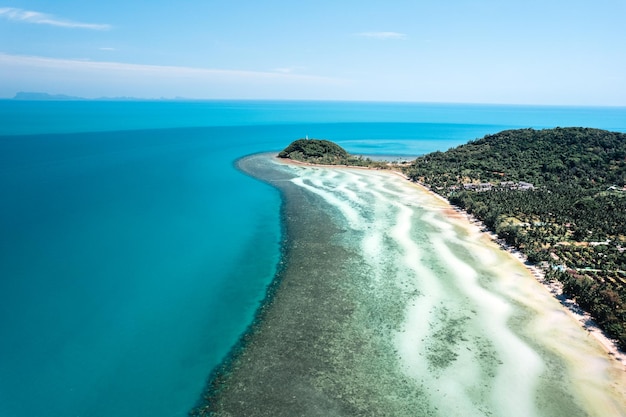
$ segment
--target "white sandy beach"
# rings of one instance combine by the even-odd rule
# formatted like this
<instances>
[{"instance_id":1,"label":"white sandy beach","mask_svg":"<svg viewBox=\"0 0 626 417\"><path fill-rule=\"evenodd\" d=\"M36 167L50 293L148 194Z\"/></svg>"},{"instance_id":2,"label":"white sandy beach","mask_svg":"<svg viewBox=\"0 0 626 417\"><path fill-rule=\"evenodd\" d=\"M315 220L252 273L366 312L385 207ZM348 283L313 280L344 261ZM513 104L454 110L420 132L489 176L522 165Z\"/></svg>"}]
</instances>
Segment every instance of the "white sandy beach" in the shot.
<instances>
[{"instance_id":1,"label":"white sandy beach","mask_svg":"<svg viewBox=\"0 0 626 417\"><path fill-rule=\"evenodd\" d=\"M216 374L202 410L210 415L301 416L478 417L491 416L524 417L626 417L626 373L622 364L576 319L514 254L506 251L465 214L452 209L446 201L396 173L378 170L286 164L262 154L245 160L248 171L278 187L283 194L284 250L283 267L242 346Z\"/></svg>"},{"instance_id":2,"label":"white sandy beach","mask_svg":"<svg viewBox=\"0 0 626 417\"><path fill-rule=\"evenodd\" d=\"M484 407L501 415L526 417L547 415L543 409L549 398L537 401L536 394L552 390L556 396L560 391L572 396L590 415L617 416L626 414L626 378L624 357L599 330L588 324L588 318L561 304L556 297L560 295L554 285L544 284L542 270L525 265L523 256L515 251L505 250L475 221L464 213L455 210L442 198L419 185L408 181L398 172L338 167L307 167L300 165L295 183L322 197L338 210L351 228L362 230L364 238L360 246L373 271L373 287L390 266L379 261L385 245L391 244L399 255L397 284L421 293L406 305L404 325L396 334L396 347L407 376L429 386L441 398L435 402L442 415L479 415ZM453 364L435 369L425 358L433 358L448 349ZM437 338L449 330L446 324L462 326L462 333L445 336L453 343L444 346ZM497 359L498 365L483 365L479 360L490 355ZM433 254L444 261L444 265L432 264ZM427 231L414 230L427 224ZM559 379L550 374L561 373ZM459 307L461 300L468 303Z\"/></svg>"},{"instance_id":3,"label":"white sandy beach","mask_svg":"<svg viewBox=\"0 0 626 417\"><path fill-rule=\"evenodd\" d=\"M544 271L538 266L527 263L527 259L520 251L501 242L494 233L488 231L485 225L468 213L451 205L445 198L420 184L411 183L416 187L429 194L434 198L438 199L445 204L444 211L449 219L463 221L459 224L469 232L487 238L498 245L499 249L503 250L520 262L537 281L556 299L560 302L566 312L579 323L579 325L595 338L610 356L623 365L626 372L626 352L621 351L613 340L606 336L593 320L591 316L577 305L575 300L567 298L559 282L546 282ZM334 169L339 167L331 165L317 165L289 160L285 163L308 166L321 166ZM399 171L392 169L388 171L380 170L375 171L387 173L398 176L410 182L408 177ZM365 170L372 171L372 169L363 167L349 167L349 169Z\"/></svg>"},{"instance_id":4,"label":"white sandy beach","mask_svg":"<svg viewBox=\"0 0 626 417\"><path fill-rule=\"evenodd\" d=\"M526 257L518 250L505 244L504 242L498 240L497 236L493 233L488 231L485 225L463 210L457 208L450 205L446 199L423 186L419 184L414 184L443 202L450 207L446 212L450 219L457 219L466 223L462 226L467 228L468 232L480 235L488 239L497 244L500 249L506 252L522 264L535 279L556 299L560 302L566 312L579 323L579 325L583 328L599 342L609 355L621 364L626 372L626 353L621 351L618 347L615 341L606 336L600 328L595 323L590 315L579 307L573 299L570 299L563 293L561 284L557 282L547 282L545 279L545 273L540 267L528 263ZM394 172L399 175L408 180L402 173Z\"/></svg>"}]
</instances>

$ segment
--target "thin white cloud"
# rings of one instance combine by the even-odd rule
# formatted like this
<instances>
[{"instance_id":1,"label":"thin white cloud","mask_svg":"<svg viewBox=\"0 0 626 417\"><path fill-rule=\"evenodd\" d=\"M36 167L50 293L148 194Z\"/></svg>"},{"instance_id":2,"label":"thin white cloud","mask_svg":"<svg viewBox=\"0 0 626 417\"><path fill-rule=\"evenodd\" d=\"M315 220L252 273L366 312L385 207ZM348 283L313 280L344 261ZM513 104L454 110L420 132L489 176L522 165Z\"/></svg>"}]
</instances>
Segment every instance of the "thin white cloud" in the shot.
<instances>
[{"instance_id":1,"label":"thin white cloud","mask_svg":"<svg viewBox=\"0 0 626 417\"><path fill-rule=\"evenodd\" d=\"M275 68L274 71L279 73L286 74L292 74L297 71L300 71L305 69L305 67L299 66L295 66L291 67L283 67Z\"/></svg>"},{"instance_id":2,"label":"thin white cloud","mask_svg":"<svg viewBox=\"0 0 626 417\"><path fill-rule=\"evenodd\" d=\"M0 94L7 97L12 96L17 91L55 91L65 94L93 98L105 96L124 96L150 98L161 97L213 98L240 98L244 99L281 98L299 99L303 97L325 99L337 97L337 92L354 84L353 80L302 74L282 73L274 71L254 71L175 66L137 64L108 61L95 61L76 59L62 59L38 56L13 55L0 52Z\"/></svg>"},{"instance_id":3,"label":"thin white cloud","mask_svg":"<svg viewBox=\"0 0 626 417\"><path fill-rule=\"evenodd\" d=\"M104 51L115 51L118 49L111 47L100 47L99 50Z\"/></svg>"},{"instance_id":4,"label":"thin white cloud","mask_svg":"<svg viewBox=\"0 0 626 417\"><path fill-rule=\"evenodd\" d=\"M402 40L407 39L407 35L402 33L396 32L389 32L383 31L381 32L365 32L357 33L356 36L384 40Z\"/></svg>"},{"instance_id":5,"label":"thin white cloud","mask_svg":"<svg viewBox=\"0 0 626 417\"><path fill-rule=\"evenodd\" d=\"M0 64L6 64L26 66L31 68L50 69L85 70L102 70L123 72L160 74L169 76L204 75L212 75L231 76L243 78L292 79L325 81L339 81L332 78L316 76L292 74L288 72L256 71L200 68L196 67L171 66L138 64L103 61L93 61L86 59L64 59L35 56L5 54L0 52Z\"/></svg>"},{"instance_id":6,"label":"thin white cloud","mask_svg":"<svg viewBox=\"0 0 626 417\"><path fill-rule=\"evenodd\" d=\"M225 81L246 80L252 82L289 82L323 84L331 84L342 83L346 81L335 78L311 75L304 75L273 71L255 71L186 67L159 65L133 64L120 62L102 61L94 61L82 59L64 59L22 55L13 55L0 52L0 68L26 68L37 70L61 71L63 73L99 74L112 77L137 76L149 79L192 79L208 81L221 80Z\"/></svg>"},{"instance_id":7,"label":"thin white cloud","mask_svg":"<svg viewBox=\"0 0 626 417\"><path fill-rule=\"evenodd\" d=\"M105 24L96 24L79 22L63 19L44 13L34 11L30 11L17 8L12 8L7 7L3 8L0 8L0 17L13 21L24 22L28 23L48 25L67 28L74 28L96 30L107 30L111 29L111 25Z\"/></svg>"}]
</instances>

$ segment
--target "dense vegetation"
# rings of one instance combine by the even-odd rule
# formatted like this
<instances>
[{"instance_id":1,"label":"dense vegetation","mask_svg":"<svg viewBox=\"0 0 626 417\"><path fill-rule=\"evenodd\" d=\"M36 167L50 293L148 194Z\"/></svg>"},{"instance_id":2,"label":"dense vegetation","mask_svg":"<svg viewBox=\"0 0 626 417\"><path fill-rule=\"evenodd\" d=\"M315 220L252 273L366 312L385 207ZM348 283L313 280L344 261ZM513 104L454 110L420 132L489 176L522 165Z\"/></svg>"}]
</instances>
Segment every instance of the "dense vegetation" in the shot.
<instances>
[{"instance_id":1,"label":"dense vegetation","mask_svg":"<svg viewBox=\"0 0 626 417\"><path fill-rule=\"evenodd\" d=\"M418 158L405 172L409 177L428 186L482 221L504 241L525 253L530 261L543 267L549 279L557 279L563 284L565 292L574 297L622 347L626 349L626 255L624 251L626 230L626 134L583 128L558 128L545 130L524 129L504 131L444 152L436 152Z\"/></svg>"},{"instance_id":2,"label":"dense vegetation","mask_svg":"<svg viewBox=\"0 0 626 417\"><path fill-rule=\"evenodd\" d=\"M338 145L328 140L312 139L299 139L293 142L278 154L279 157L309 163L329 165L342 165L359 166L381 168L386 168L387 164L384 162L374 161L369 158L365 158L351 155L344 149Z\"/></svg>"}]
</instances>

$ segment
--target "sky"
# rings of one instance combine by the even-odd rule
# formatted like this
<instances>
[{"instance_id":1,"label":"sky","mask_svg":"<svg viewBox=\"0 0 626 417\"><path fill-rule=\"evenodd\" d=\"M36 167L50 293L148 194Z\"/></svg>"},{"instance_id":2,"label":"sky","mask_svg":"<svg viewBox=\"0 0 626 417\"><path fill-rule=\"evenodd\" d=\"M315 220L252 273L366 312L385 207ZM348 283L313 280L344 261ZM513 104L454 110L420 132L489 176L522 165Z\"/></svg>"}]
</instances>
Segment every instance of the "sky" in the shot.
<instances>
[{"instance_id":1,"label":"sky","mask_svg":"<svg viewBox=\"0 0 626 417\"><path fill-rule=\"evenodd\" d=\"M80 0L0 0L0 98L10 98L20 91L73 95L90 98L105 97L228 99L345 100L615 106L626 106L626 0L317 0L313 1L257 0L110 0L99 2Z\"/></svg>"}]
</instances>

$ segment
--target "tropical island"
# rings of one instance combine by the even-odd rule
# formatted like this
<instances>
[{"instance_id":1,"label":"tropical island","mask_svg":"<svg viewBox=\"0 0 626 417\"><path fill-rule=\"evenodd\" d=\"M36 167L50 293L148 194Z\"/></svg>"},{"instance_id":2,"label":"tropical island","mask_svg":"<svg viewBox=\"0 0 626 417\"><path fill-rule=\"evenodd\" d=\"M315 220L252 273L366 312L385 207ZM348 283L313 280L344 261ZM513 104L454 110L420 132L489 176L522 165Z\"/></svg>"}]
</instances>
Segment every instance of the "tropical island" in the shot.
<instances>
[{"instance_id":1,"label":"tropical island","mask_svg":"<svg viewBox=\"0 0 626 417\"><path fill-rule=\"evenodd\" d=\"M547 280L561 282L564 291L592 316L609 337L614 338L622 349L626 348L626 196L626 134L596 129L577 128L531 129L508 130L473 141L444 152L436 152L421 156L401 170L406 176L448 199L450 203L466 211L483 223L488 230L496 234L502 243L523 253L530 263L542 269ZM279 156L303 162L335 165L372 166L368 159L352 157L342 148L332 142L300 139L288 146ZM375 163L387 167L387 163Z\"/></svg>"}]
</instances>

